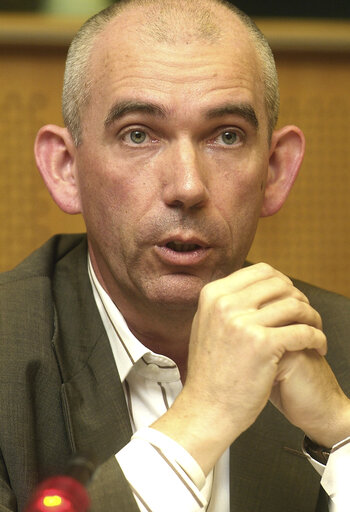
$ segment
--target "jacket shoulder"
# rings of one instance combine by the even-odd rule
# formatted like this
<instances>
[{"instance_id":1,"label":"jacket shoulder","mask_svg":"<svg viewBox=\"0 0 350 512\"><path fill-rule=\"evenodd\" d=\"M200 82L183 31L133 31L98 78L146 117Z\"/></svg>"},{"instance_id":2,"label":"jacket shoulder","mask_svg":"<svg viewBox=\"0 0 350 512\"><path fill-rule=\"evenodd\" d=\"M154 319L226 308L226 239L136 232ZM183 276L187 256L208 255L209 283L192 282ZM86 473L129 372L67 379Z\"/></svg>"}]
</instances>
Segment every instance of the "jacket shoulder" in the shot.
<instances>
[{"instance_id":1,"label":"jacket shoulder","mask_svg":"<svg viewBox=\"0 0 350 512\"><path fill-rule=\"evenodd\" d=\"M37 249L12 270L0 274L0 288L8 284L27 279L38 277L50 277L53 273L56 263L81 243L86 243L86 236L83 234L74 234L70 235L56 235L51 238L43 245Z\"/></svg>"},{"instance_id":2,"label":"jacket shoulder","mask_svg":"<svg viewBox=\"0 0 350 512\"><path fill-rule=\"evenodd\" d=\"M311 304L320 314L323 320L325 327L342 324L344 331L350 334L350 299L344 296L320 288L298 280L293 280L295 286L303 292L308 298Z\"/></svg>"},{"instance_id":3,"label":"jacket shoulder","mask_svg":"<svg viewBox=\"0 0 350 512\"><path fill-rule=\"evenodd\" d=\"M55 314L53 300L53 283L57 264L66 255L79 245L85 243L84 237L80 235L57 235L49 240L21 263L14 269L0 275L0 341L3 347L3 356L0 361L4 364L11 364L11 361L24 361L27 356L35 357L36 352L41 355L44 343L49 348L47 341L51 341L55 325Z\"/></svg>"}]
</instances>

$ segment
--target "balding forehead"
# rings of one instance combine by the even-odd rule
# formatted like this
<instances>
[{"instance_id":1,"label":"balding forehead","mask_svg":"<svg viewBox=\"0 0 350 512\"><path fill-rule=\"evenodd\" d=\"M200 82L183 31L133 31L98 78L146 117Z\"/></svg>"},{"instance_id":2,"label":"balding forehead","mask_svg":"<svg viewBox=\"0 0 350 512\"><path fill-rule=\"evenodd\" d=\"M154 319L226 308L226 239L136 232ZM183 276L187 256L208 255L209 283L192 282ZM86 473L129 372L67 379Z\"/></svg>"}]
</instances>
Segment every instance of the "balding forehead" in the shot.
<instances>
[{"instance_id":1,"label":"balding forehead","mask_svg":"<svg viewBox=\"0 0 350 512\"><path fill-rule=\"evenodd\" d=\"M90 25L77 40L66 68L63 108L65 123L74 130L76 140L80 140L80 129L78 125L84 110L90 101L90 95L94 86L101 76L101 69L105 74L112 67L117 71L118 62L127 63L128 54L118 49L127 47L127 40L137 42L141 53L144 45L157 59L157 48L151 48L150 43L170 45L190 45L196 42L199 53L201 44L205 53L207 45L214 46L216 50L228 52L249 54L248 61L252 63L258 76L265 83L266 103L272 130L278 114L278 83L272 55L267 42L252 21L232 4L227 3L223 0L120 0L111 5L105 15L103 10L97 17L96 22L93 18L86 23ZM131 60L135 50L135 45L129 55ZM173 49L169 45L169 53Z\"/></svg>"},{"instance_id":2,"label":"balding forehead","mask_svg":"<svg viewBox=\"0 0 350 512\"><path fill-rule=\"evenodd\" d=\"M106 34L118 35L122 31L128 32L129 37L137 36L140 41L150 38L158 42L173 44L186 42L188 44L195 41L205 41L209 43L215 43L236 34L244 35L249 39L249 32L237 15L225 6L218 3L214 0L200 0L195 2L179 0L155 0L147 1L137 0L127 4L121 9L117 11L116 15L107 25L99 36L99 40L104 43Z\"/></svg>"},{"instance_id":3,"label":"balding forehead","mask_svg":"<svg viewBox=\"0 0 350 512\"><path fill-rule=\"evenodd\" d=\"M224 25L222 24L223 29L214 24L212 29L208 20L204 20L207 28L203 29L203 25L197 26L195 21L182 13L173 24L174 16L170 16L169 12L162 9L159 17L154 18L156 23L153 28L147 21L147 16L153 16L153 12L146 13L150 9L148 5L146 9L142 6L126 8L108 24L98 37L91 56L91 66L89 71L92 88L99 88L103 79L108 81L110 76L120 77L119 72L130 74L136 65L139 73L143 60L143 51L146 58L144 64L149 63L148 56L157 60L157 54L165 49L168 54L168 63L172 63L173 53L177 59L181 56L184 68L191 70L197 58L206 53L219 55L224 52L226 56L239 54L241 64L255 63L256 79L259 75L260 63L257 58L256 49L250 38L246 28L236 16ZM165 22L164 29L158 29L163 21ZM181 53L176 50L181 46ZM193 46L195 53L190 50ZM186 57L189 53L191 60ZM177 60L173 64L179 64ZM215 23L220 20L216 18Z\"/></svg>"}]
</instances>

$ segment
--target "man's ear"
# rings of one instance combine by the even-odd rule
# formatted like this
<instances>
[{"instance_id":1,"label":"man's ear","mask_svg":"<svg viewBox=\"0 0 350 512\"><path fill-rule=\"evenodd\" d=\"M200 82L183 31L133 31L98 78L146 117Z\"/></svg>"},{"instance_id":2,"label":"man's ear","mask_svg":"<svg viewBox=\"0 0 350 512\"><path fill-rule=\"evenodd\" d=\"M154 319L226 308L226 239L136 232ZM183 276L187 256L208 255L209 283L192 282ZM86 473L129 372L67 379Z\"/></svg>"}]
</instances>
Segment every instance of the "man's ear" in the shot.
<instances>
[{"instance_id":1,"label":"man's ear","mask_svg":"<svg viewBox=\"0 0 350 512\"><path fill-rule=\"evenodd\" d=\"M304 156L305 146L305 139L301 130L295 126L286 126L273 133L270 148L269 166L263 204L261 214L262 217L273 215L280 209L285 202L299 171Z\"/></svg>"},{"instance_id":2,"label":"man's ear","mask_svg":"<svg viewBox=\"0 0 350 512\"><path fill-rule=\"evenodd\" d=\"M37 165L43 179L52 197L58 206L65 212L71 214L76 214L81 212L79 192L76 178L75 159L76 149L69 131L65 128L53 125L46 125L40 129L35 140L34 151Z\"/></svg>"}]
</instances>

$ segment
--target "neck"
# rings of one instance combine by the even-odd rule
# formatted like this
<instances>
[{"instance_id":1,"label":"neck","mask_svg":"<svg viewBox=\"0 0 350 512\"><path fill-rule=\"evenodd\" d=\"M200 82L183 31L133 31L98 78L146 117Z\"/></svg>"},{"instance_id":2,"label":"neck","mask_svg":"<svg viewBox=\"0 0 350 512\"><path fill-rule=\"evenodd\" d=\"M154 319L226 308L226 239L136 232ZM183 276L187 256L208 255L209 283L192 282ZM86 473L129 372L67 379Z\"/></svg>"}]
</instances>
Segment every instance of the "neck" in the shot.
<instances>
[{"instance_id":1,"label":"neck","mask_svg":"<svg viewBox=\"0 0 350 512\"><path fill-rule=\"evenodd\" d=\"M141 323L141 328L126 319L130 330L141 343L155 353L161 354L168 357L176 363L180 371L182 383L186 379L188 349L190 336L191 324L188 329L183 322L179 323L175 326L170 326L168 321L163 325L155 328L155 323L152 318L148 318L152 327L147 331L147 322L145 318Z\"/></svg>"},{"instance_id":2,"label":"neck","mask_svg":"<svg viewBox=\"0 0 350 512\"><path fill-rule=\"evenodd\" d=\"M138 300L137 296L128 297L128 289L121 293L119 289L113 290L113 279L108 280L110 286L107 285L96 262L93 251L90 251L91 262L98 280L120 311L124 318L130 330L143 345L152 351L168 357L176 363L180 371L183 382L184 381L187 365L188 348L193 318L196 312L197 304L192 304L181 303L175 304L153 303L152 301Z\"/></svg>"},{"instance_id":3,"label":"neck","mask_svg":"<svg viewBox=\"0 0 350 512\"><path fill-rule=\"evenodd\" d=\"M176 363L180 371L183 383L186 376L188 349L193 318L195 311L189 308L178 309L174 310L163 305L151 305L146 309L140 309L131 305L115 300L115 303L122 314L130 330L143 345L154 352L168 357Z\"/></svg>"}]
</instances>

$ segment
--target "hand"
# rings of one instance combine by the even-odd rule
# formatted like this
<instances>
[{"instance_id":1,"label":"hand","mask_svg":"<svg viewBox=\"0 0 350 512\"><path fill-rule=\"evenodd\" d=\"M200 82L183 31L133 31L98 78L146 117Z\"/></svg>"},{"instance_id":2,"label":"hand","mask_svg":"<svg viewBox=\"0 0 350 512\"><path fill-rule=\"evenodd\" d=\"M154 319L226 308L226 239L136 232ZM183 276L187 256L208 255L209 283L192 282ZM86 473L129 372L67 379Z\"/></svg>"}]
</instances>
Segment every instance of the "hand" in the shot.
<instances>
[{"instance_id":1,"label":"hand","mask_svg":"<svg viewBox=\"0 0 350 512\"><path fill-rule=\"evenodd\" d=\"M299 352L287 353L282 358L270 398L272 402L286 417L290 422L303 430L313 441L322 446L330 448L338 442L350 436L350 401L340 387L333 373L325 359L312 349Z\"/></svg>"},{"instance_id":2,"label":"hand","mask_svg":"<svg viewBox=\"0 0 350 512\"><path fill-rule=\"evenodd\" d=\"M225 278L206 285L201 292L198 309L193 322L189 349L188 372L184 388L168 413L156 422L153 426L178 441L195 457L205 472L209 471L223 451L245 430L253 423L266 404L279 371L279 365L285 353L315 348L322 356L326 351L326 340L321 328L321 321L317 312L310 306L306 297L294 287L291 281L281 273L264 264L257 264L243 269Z\"/></svg>"}]
</instances>

